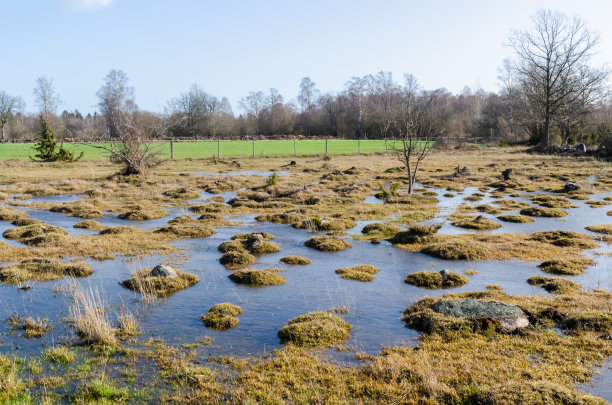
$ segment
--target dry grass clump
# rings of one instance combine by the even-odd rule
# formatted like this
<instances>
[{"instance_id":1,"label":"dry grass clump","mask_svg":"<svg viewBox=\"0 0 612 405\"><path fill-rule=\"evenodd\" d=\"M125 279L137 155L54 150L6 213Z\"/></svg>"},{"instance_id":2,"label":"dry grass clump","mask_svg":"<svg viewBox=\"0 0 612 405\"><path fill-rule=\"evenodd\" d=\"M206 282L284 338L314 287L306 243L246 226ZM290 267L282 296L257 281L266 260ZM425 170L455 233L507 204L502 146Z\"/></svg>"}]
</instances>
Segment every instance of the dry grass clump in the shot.
<instances>
[{"instance_id":1,"label":"dry grass clump","mask_svg":"<svg viewBox=\"0 0 612 405\"><path fill-rule=\"evenodd\" d=\"M86 277L94 273L91 266L84 262L76 263L65 263L51 259L28 259L16 264L11 264L0 267L0 281L9 284L19 284L30 280L39 281L45 281L56 280L66 276L71 277Z\"/></svg>"},{"instance_id":2,"label":"dry grass clump","mask_svg":"<svg viewBox=\"0 0 612 405\"><path fill-rule=\"evenodd\" d=\"M34 218L29 218L25 217L27 218L20 218L15 220L10 223L18 227L31 225L40 224L44 224L43 222Z\"/></svg>"},{"instance_id":3,"label":"dry grass clump","mask_svg":"<svg viewBox=\"0 0 612 405\"><path fill-rule=\"evenodd\" d=\"M90 204L82 202L76 201L78 202L66 203L61 205L53 206L50 210L51 212L62 213L67 215L73 217L88 219L99 218L104 216L104 214L101 210L94 206Z\"/></svg>"},{"instance_id":4,"label":"dry grass clump","mask_svg":"<svg viewBox=\"0 0 612 405\"><path fill-rule=\"evenodd\" d=\"M139 325L136 319L131 312L122 306L121 312L117 318L118 324L118 329L117 334L122 338L135 336L140 334Z\"/></svg>"},{"instance_id":5,"label":"dry grass clump","mask_svg":"<svg viewBox=\"0 0 612 405\"><path fill-rule=\"evenodd\" d=\"M547 231L537 232L531 235L531 239L541 242L563 247L573 247L581 249L590 249L595 248L599 245L591 239L591 238L584 234L572 231L560 231Z\"/></svg>"},{"instance_id":6,"label":"dry grass clump","mask_svg":"<svg viewBox=\"0 0 612 405\"><path fill-rule=\"evenodd\" d=\"M67 291L71 292L73 300L69 308L69 319L72 324L80 336L89 343L116 346L116 341L115 332L112 327L108 311L108 307L97 288L92 288L91 286L87 289L73 281L68 286Z\"/></svg>"},{"instance_id":7,"label":"dry grass clump","mask_svg":"<svg viewBox=\"0 0 612 405\"><path fill-rule=\"evenodd\" d=\"M596 208L609 205L612 204L612 202L608 201L594 200L590 200L592 201L588 201L584 202L587 204L592 208Z\"/></svg>"},{"instance_id":8,"label":"dry grass clump","mask_svg":"<svg viewBox=\"0 0 612 405\"><path fill-rule=\"evenodd\" d=\"M169 215L168 211L161 209L154 210L139 210L126 212L118 215L118 218L127 220L136 221L152 220L161 218Z\"/></svg>"},{"instance_id":9,"label":"dry grass clump","mask_svg":"<svg viewBox=\"0 0 612 405\"><path fill-rule=\"evenodd\" d=\"M316 236L311 238L305 242L305 246L326 252L334 252L344 250L352 247L353 245L343 239L333 236Z\"/></svg>"},{"instance_id":10,"label":"dry grass clump","mask_svg":"<svg viewBox=\"0 0 612 405\"><path fill-rule=\"evenodd\" d=\"M453 226L460 227L467 229L480 230L488 230L497 229L501 227L502 225L496 222L481 216L473 217L475 216L459 216L455 215L451 223Z\"/></svg>"},{"instance_id":11,"label":"dry grass clump","mask_svg":"<svg viewBox=\"0 0 612 405\"><path fill-rule=\"evenodd\" d=\"M520 209L527 208L531 205L525 202L519 202L515 200L511 199L499 199L492 202L497 205L503 210L515 210Z\"/></svg>"},{"instance_id":12,"label":"dry grass clump","mask_svg":"<svg viewBox=\"0 0 612 405\"><path fill-rule=\"evenodd\" d=\"M247 233L242 233L236 234L230 238L233 240L244 241L254 236L262 239L266 241L271 240L275 238L274 235L264 232L251 232Z\"/></svg>"},{"instance_id":13,"label":"dry grass clump","mask_svg":"<svg viewBox=\"0 0 612 405\"><path fill-rule=\"evenodd\" d=\"M385 223L374 223L366 225L362 230L361 233L367 236L373 236L386 237L391 236L396 234L400 231L399 228L394 225Z\"/></svg>"},{"instance_id":14,"label":"dry grass clump","mask_svg":"<svg viewBox=\"0 0 612 405\"><path fill-rule=\"evenodd\" d=\"M54 329L53 325L49 325L47 320L39 318L35 319L29 316L28 317L24 317L19 314L12 314L9 318L9 323L13 328L22 330L24 338L39 338L43 337L46 333Z\"/></svg>"},{"instance_id":15,"label":"dry grass clump","mask_svg":"<svg viewBox=\"0 0 612 405\"><path fill-rule=\"evenodd\" d=\"M485 260L487 257L487 249L486 245L480 242L471 240L452 240L435 243L427 246L422 249L421 252L432 256L447 260Z\"/></svg>"},{"instance_id":16,"label":"dry grass clump","mask_svg":"<svg viewBox=\"0 0 612 405\"><path fill-rule=\"evenodd\" d=\"M12 222L13 221L20 219L26 218L27 214L24 212L19 211L15 211L3 206L0 206L0 221Z\"/></svg>"},{"instance_id":17,"label":"dry grass clump","mask_svg":"<svg viewBox=\"0 0 612 405\"><path fill-rule=\"evenodd\" d=\"M522 215L510 214L505 214L507 215L501 215L496 217L501 220L506 222L521 223L531 223L535 221L533 218L526 216Z\"/></svg>"},{"instance_id":18,"label":"dry grass clump","mask_svg":"<svg viewBox=\"0 0 612 405\"><path fill-rule=\"evenodd\" d=\"M132 274L131 278L119 283L124 287L143 294L152 295L163 297L192 286L199 282L199 277L192 274L176 270L177 276L175 277L151 276L151 269L142 269Z\"/></svg>"},{"instance_id":19,"label":"dry grass clump","mask_svg":"<svg viewBox=\"0 0 612 405\"><path fill-rule=\"evenodd\" d=\"M520 210L520 214L523 215L538 217L562 217L568 215L568 213L562 209L556 208L534 207L525 208Z\"/></svg>"},{"instance_id":20,"label":"dry grass clump","mask_svg":"<svg viewBox=\"0 0 612 405\"><path fill-rule=\"evenodd\" d=\"M73 226L74 228L81 229L85 229L92 230L98 232L100 232L103 228L104 230L104 226L98 222L93 220L86 220L79 222Z\"/></svg>"},{"instance_id":21,"label":"dry grass clump","mask_svg":"<svg viewBox=\"0 0 612 405\"><path fill-rule=\"evenodd\" d=\"M170 224L156 229L152 232L167 235L171 235L178 238L206 238L216 233L214 229L207 225L193 221L193 222L181 224Z\"/></svg>"},{"instance_id":22,"label":"dry grass clump","mask_svg":"<svg viewBox=\"0 0 612 405\"><path fill-rule=\"evenodd\" d=\"M165 196L177 199L194 199L200 197L200 194L196 191L184 187L179 188L165 191L162 194Z\"/></svg>"},{"instance_id":23,"label":"dry grass clump","mask_svg":"<svg viewBox=\"0 0 612 405\"><path fill-rule=\"evenodd\" d=\"M42 223L37 223L30 225L22 226L7 229L3 234L6 239L17 240L25 244L35 246L40 245L40 236L55 235L61 236L69 234L66 230L60 227L55 226Z\"/></svg>"},{"instance_id":24,"label":"dry grass clump","mask_svg":"<svg viewBox=\"0 0 612 405\"><path fill-rule=\"evenodd\" d=\"M298 346L315 347L329 347L347 340L352 326L337 315L334 315L327 312L312 312L293 319L286 323L278 332L278 336L284 344L289 342Z\"/></svg>"},{"instance_id":25,"label":"dry grass clump","mask_svg":"<svg viewBox=\"0 0 612 405\"><path fill-rule=\"evenodd\" d=\"M582 274L585 268L589 265L594 264L594 261L590 259L586 259L581 261L575 260L549 260L542 263L539 266L542 271L553 274L562 275L577 275Z\"/></svg>"},{"instance_id":26,"label":"dry grass clump","mask_svg":"<svg viewBox=\"0 0 612 405\"><path fill-rule=\"evenodd\" d=\"M248 269L240 270L234 272L228 276L231 280L237 283L252 286L265 286L278 285L286 283L286 278L278 274L279 269L268 269L264 270Z\"/></svg>"},{"instance_id":27,"label":"dry grass clump","mask_svg":"<svg viewBox=\"0 0 612 405\"><path fill-rule=\"evenodd\" d=\"M258 232L250 232L252 233L241 234L237 234L232 237L232 241L239 241L243 250L255 254L274 253L280 251L280 247L279 245L268 241L274 238L274 236L266 233Z\"/></svg>"},{"instance_id":28,"label":"dry grass clump","mask_svg":"<svg viewBox=\"0 0 612 405\"><path fill-rule=\"evenodd\" d=\"M280 259L280 262L284 264L293 265L307 265L311 263L311 260L307 258L300 256L287 256Z\"/></svg>"},{"instance_id":29,"label":"dry grass clump","mask_svg":"<svg viewBox=\"0 0 612 405\"><path fill-rule=\"evenodd\" d=\"M141 230L132 226L110 226L112 227L107 227L103 229L98 233L101 235L114 235L123 234L138 233L142 232Z\"/></svg>"},{"instance_id":30,"label":"dry grass clump","mask_svg":"<svg viewBox=\"0 0 612 405\"><path fill-rule=\"evenodd\" d=\"M584 228L592 232L608 235L612 235L612 223L607 223L609 224L603 224L588 226Z\"/></svg>"},{"instance_id":31,"label":"dry grass clump","mask_svg":"<svg viewBox=\"0 0 612 405\"><path fill-rule=\"evenodd\" d=\"M293 212L287 212L283 213L276 213L264 214L258 215L255 219L261 222L267 222L281 224L292 224L300 222L304 220L304 216L301 214Z\"/></svg>"},{"instance_id":32,"label":"dry grass clump","mask_svg":"<svg viewBox=\"0 0 612 405\"><path fill-rule=\"evenodd\" d=\"M424 271L412 273L404 278L404 282L410 284L423 288L435 289L444 288L451 288L461 286L468 283L468 279L466 277L453 272L446 271L443 276L442 272Z\"/></svg>"},{"instance_id":33,"label":"dry grass clump","mask_svg":"<svg viewBox=\"0 0 612 405\"><path fill-rule=\"evenodd\" d=\"M255 263L255 257L249 253L243 250L230 250L222 256L219 260L221 264L230 269L238 269L249 265Z\"/></svg>"},{"instance_id":34,"label":"dry grass clump","mask_svg":"<svg viewBox=\"0 0 612 405\"><path fill-rule=\"evenodd\" d=\"M210 308L206 314L200 315L200 318L204 323L206 327L219 330L224 330L236 327L240 321L236 317L242 313L242 308L237 305L229 303L219 303Z\"/></svg>"},{"instance_id":35,"label":"dry grass clump","mask_svg":"<svg viewBox=\"0 0 612 405\"><path fill-rule=\"evenodd\" d=\"M564 278L556 277L532 276L526 281L531 285L540 286L550 293L559 294L565 294L573 292L581 289L580 284L570 280Z\"/></svg>"},{"instance_id":36,"label":"dry grass clump","mask_svg":"<svg viewBox=\"0 0 612 405\"><path fill-rule=\"evenodd\" d=\"M348 280L362 281L363 282L373 281L375 278L374 274L378 273L380 269L372 265L366 264L362 264L357 266L340 268L335 270L335 273L341 277Z\"/></svg>"},{"instance_id":37,"label":"dry grass clump","mask_svg":"<svg viewBox=\"0 0 612 405\"><path fill-rule=\"evenodd\" d=\"M413 225L409 227L406 231L401 231L395 234L389 241L394 244L408 244L425 243L430 241L435 240L435 235L442 226L442 224L434 224L432 225Z\"/></svg>"},{"instance_id":38,"label":"dry grass clump","mask_svg":"<svg viewBox=\"0 0 612 405\"><path fill-rule=\"evenodd\" d=\"M528 197L528 199L537 204L543 207L552 208L576 208L576 206L564 197L545 194L539 194Z\"/></svg>"}]
</instances>

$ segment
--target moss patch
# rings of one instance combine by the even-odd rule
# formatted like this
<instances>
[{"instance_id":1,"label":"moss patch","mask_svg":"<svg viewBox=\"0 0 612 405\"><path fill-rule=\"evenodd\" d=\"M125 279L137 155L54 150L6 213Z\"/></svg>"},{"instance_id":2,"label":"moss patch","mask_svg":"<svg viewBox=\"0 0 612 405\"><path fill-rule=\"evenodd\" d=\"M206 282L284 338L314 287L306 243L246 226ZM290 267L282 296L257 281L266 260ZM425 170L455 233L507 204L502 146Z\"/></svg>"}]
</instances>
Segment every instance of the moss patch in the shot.
<instances>
[{"instance_id":1,"label":"moss patch","mask_svg":"<svg viewBox=\"0 0 612 405\"><path fill-rule=\"evenodd\" d=\"M378 273L380 270L376 266L366 264L356 265L358 266L340 268L335 270L335 273L341 277L348 280L352 280L366 282L374 280L375 278L374 274Z\"/></svg>"},{"instance_id":2,"label":"moss patch","mask_svg":"<svg viewBox=\"0 0 612 405\"><path fill-rule=\"evenodd\" d=\"M311 263L311 260L307 258L300 256L287 256L280 259L280 262L285 264L292 265L307 265Z\"/></svg>"},{"instance_id":3,"label":"moss patch","mask_svg":"<svg viewBox=\"0 0 612 405\"><path fill-rule=\"evenodd\" d=\"M224 330L236 327L239 322L237 318L242 312L242 308L237 305L229 303L220 303L222 304L217 304L210 308L206 314L200 316L200 318L204 323L206 327L219 330Z\"/></svg>"},{"instance_id":4,"label":"moss patch","mask_svg":"<svg viewBox=\"0 0 612 405\"><path fill-rule=\"evenodd\" d=\"M278 285L286 283L286 278L278 274L277 270L271 269L262 270L250 269L246 269L244 270L239 270L229 275L229 278L233 281L239 284L243 284L253 286L263 286Z\"/></svg>"},{"instance_id":5,"label":"moss patch","mask_svg":"<svg viewBox=\"0 0 612 405\"><path fill-rule=\"evenodd\" d=\"M322 251L327 252L332 252L344 250L352 247L353 245L341 238L330 236L315 236L305 242L306 246Z\"/></svg>"},{"instance_id":6,"label":"moss patch","mask_svg":"<svg viewBox=\"0 0 612 405\"><path fill-rule=\"evenodd\" d=\"M298 346L317 347L328 347L343 342L348 339L352 326L347 322L338 316L325 312L313 312L293 319L286 323L278 332L278 336L283 343L290 342Z\"/></svg>"}]
</instances>

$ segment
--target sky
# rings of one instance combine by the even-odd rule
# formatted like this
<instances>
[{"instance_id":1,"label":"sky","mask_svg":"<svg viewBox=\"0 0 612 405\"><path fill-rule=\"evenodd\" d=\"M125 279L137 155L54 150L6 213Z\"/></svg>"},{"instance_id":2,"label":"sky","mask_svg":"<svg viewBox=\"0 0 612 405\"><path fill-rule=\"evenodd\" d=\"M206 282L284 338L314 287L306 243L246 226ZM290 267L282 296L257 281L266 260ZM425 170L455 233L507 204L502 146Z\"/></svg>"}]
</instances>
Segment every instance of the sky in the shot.
<instances>
[{"instance_id":1,"label":"sky","mask_svg":"<svg viewBox=\"0 0 612 405\"><path fill-rule=\"evenodd\" d=\"M321 92L339 92L351 77L390 71L399 83L405 73L413 74L425 89L445 88L457 94L466 86L492 91L498 90L498 70L504 58L512 56L512 50L506 45L513 29L523 30L532 28L531 16L539 9L550 9L585 18L589 28L601 35L597 64L612 62L612 1L608 0L461 0L300 0L16 0L0 0L0 90L23 98L28 112L36 112L32 92L37 78L44 75L52 79L56 90L63 101L59 111L77 109L85 114L97 110L97 92L110 69L124 70L135 90L137 104L143 109L162 113L169 100L197 84L210 94L228 98L238 113L238 101L252 91L277 88L287 101L296 97L301 78L309 75Z\"/></svg>"}]
</instances>

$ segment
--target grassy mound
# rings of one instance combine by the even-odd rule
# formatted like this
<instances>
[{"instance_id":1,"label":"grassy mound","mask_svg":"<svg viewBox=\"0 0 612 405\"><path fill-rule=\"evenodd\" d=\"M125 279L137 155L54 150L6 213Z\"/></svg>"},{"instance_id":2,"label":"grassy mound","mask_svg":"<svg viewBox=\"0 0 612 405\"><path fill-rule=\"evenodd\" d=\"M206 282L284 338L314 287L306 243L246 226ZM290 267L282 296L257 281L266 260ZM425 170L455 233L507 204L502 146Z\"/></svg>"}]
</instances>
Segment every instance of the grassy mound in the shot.
<instances>
[{"instance_id":1,"label":"grassy mound","mask_svg":"<svg viewBox=\"0 0 612 405\"><path fill-rule=\"evenodd\" d=\"M316 347L329 347L347 340L352 326L341 318L335 315L325 312L313 312L293 319L286 323L278 332L278 336L282 342L290 342L299 346Z\"/></svg>"},{"instance_id":2,"label":"grassy mound","mask_svg":"<svg viewBox=\"0 0 612 405\"><path fill-rule=\"evenodd\" d=\"M150 275L152 269L143 269L133 274L130 279L120 282L122 286L131 290L145 294L163 297L192 286L199 282L199 278L195 275L176 270L177 276L172 278L168 277L156 277Z\"/></svg>"},{"instance_id":3,"label":"grassy mound","mask_svg":"<svg viewBox=\"0 0 612 405\"><path fill-rule=\"evenodd\" d=\"M378 273L380 270L376 266L366 264L356 265L358 266L340 268L335 270L335 273L341 277L348 280L362 281L365 282L374 280L375 278L374 274Z\"/></svg>"},{"instance_id":4,"label":"grassy mound","mask_svg":"<svg viewBox=\"0 0 612 405\"><path fill-rule=\"evenodd\" d=\"M162 194L165 196L177 199L192 199L200 197L199 193L193 190L184 187L171 190L164 191Z\"/></svg>"},{"instance_id":5,"label":"grassy mound","mask_svg":"<svg viewBox=\"0 0 612 405\"><path fill-rule=\"evenodd\" d=\"M585 229L590 231L592 232L599 233L607 235L612 235L612 225L610 222L609 224L605 224L595 225L585 227Z\"/></svg>"},{"instance_id":6,"label":"grassy mound","mask_svg":"<svg viewBox=\"0 0 612 405\"><path fill-rule=\"evenodd\" d=\"M531 239L541 242L563 247L573 247L583 249L590 249L595 248L599 245L586 235L572 231L556 231L547 231L537 232L531 235Z\"/></svg>"},{"instance_id":7,"label":"grassy mound","mask_svg":"<svg viewBox=\"0 0 612 405\"><path fill-rule=\"evenodd\" d=\"M87 219L100 218L104 216L104 213L98 208L87 203L78 202L69 203L52 207L50 210L51 212L62 213L72 217Z\"/></svg>"},{"instance_id":8,"label":"grassy mound","mask_svg":"<svg viewBox=\"0 0 612 405\"><path fill-rule=\"evenodd\" d=\"M25 244L38 246L37 240L35 238L51 234L58 235L67 235L68 233L65 229L55 226L42 223L37 223L30 225L22 226L7 229L3 234L6 239L17 240Z\"/></svg>"},{"instance_id":9,"label":"grassy mound","mask_svg":"<svg viewBox=\"0 0 612 405\"><path fill-rule=\"evenodd\" d=\"M262 238L262 239L266 241L274 239L275 237L271 234L264 232L252 232L248 233L242 233L236 234L230 238L233 240L237 240L241 241L246 240L253 236L257 236Z\"/></svg>"},{"instance_id":10,"label":"grassy mound","mask_svg":"<svg viewBox=\"0 0 612 405\"><path fill-rule=\"evenodd\" d=\"M505 214L507 215L501 215L497 217L498 219L506 222L521 223L531 223L535 221L533 218L527 216L521 215Z\"/></svg>"},{"instance_id":11,"label":"grassy mound","mask_svg":"<svg viewBox=\"0 0 612 405\"><path fill-rule=\"evenodd\" d=\"M292 265L307 265L311 263L311 260L307 258L300 256L287 256L280 259L280 262L285 264Z\"/></svg>"},{"instance_id":12,"label":"grassy mound","mask_svg":"<svg viewBox=\"0 0 612 405\"><path fill-rule=\"evenodd\" d=\"M373 223L367 225L362 229L361 233L365 235L372 234L389 235L393 235L399 232L399 228L394 225L385 223Z\"/></svg>"},{"instance_id":13,"label":"grassy mound","mask_svg":"<svg viewBox=\"0 0 612 405\"><path fill-rule=\"evenodd\" d=\"M520 210L520 214L529 216L538 217L562 217L568 215L568 213L562 209L556 208L534 207L525 208Z\"/></svg>"},{"instance_id":14,"label":"grassy mound","mask_svg":"<svg viewBox=\"0 0 612 405\"><path fill-rule=\"evenodd\" d=\"M463 216L458 218L457 218L450 223L454 226L459 227L467 229L480 230L488 230L497 229L501 227L502 225L494 221L488 219L482 216L476 216L478 217L470 216Z\"/></svg>"},{"instance_id":15,"label":"grassy mound","mask_svg":"<svg viewBox=\"0 0 612 405\"><path fill-rule=\"evenodd\" d=\"M73 226L74 228L81 229L86 229L96 231L98 232L104 228L104 226L98 222L93 220L86 220L79 222Z\"/></svg>"},{"instance_id":16,"label":"grassy mound","mask_svg":"<svg viewBox=\"0 0 612 405\"><path fill-rule=\"evenodd\" d=\"M552 208L576 208L576 206L565 197L543 194L538 194L530 197L529 198L531 201L543 207Z\"/></svg>"},{"instance_id":17,"label":"grassy mound","mask_svg":"<svg viewBox=\"0 0 612 405\"><path fill-rule=\"evenodd\" d=\"M298 229L308 229L314 231L334 231L350 229L356 226L355 222L349 219L338 219L334 218L330 219L321 219L317 217L314 217L295 224L294 223L294 227Z\"/></svg>"},{"instance_id":18,"label":"grassy mound","mask_svg":"<svg viewBox=\"0 0 612 405\"><path fill-rule=\"evenodd\" d=\"M166 211L161 209L155 210L139 211L141 210L126 212L118 215L118 218L122 219L135 221L152 220L161 218L170 214Z\"/></svg>"},{"instance_id":19,"label":"grassy mound","mask_svg":"<svg viewBox=\"0 0 612 405\"><path fill-rule=\"evenodd\" d=\"M332 252L344 250L351 247L353 245L341 238L330 236L315 236L305 242L305 246L326 252Z\"/></svg>"},{"instance_id":20,"label":"grassy mound","mask_svg":"<svg viewBox=\"0 0 612 405\"><path fill-rule=\"evenodd\" d=\"M16 264L7 265L0 267L0 281L9 284L17 284L32 280L37 281L45 281L56 280L66 276L73 277L87 277L93 273L91 266L84 262L76 263L64 263L56 260L48 259L29 259Z\"/></svg>"},{"instance_id":21,"label":"grassy mound","mask_svg":"<svg viewBox=\"0 0 612 405\"><path fill-rule=\"evenodd\" d=\"M263 286L278 285L286 283L286 278L278 274L276 270L272 269L261 270L249 269L239 270L229 275L229 278L233 281L239 284L243 284L253 286Z\"/></svg>"},{"instance_id":22,"label":"grassy mound","mask_svg":"<svg viewBox=\"0 0 612 405\"><path fill-rule=\"evenodd\" d=\"M229 303L220 303L222 304L217 304L210 308L206 314L200 316L200 318L204 323L206 327L219 330L224 330L236 327L239 322L236 317L242 313L242 308L237 305Z\"/></svg>"},{"instance_id":23,"label":"grassy mound","mask_svg":"<svg viewBox=\"0 0 612 405\"><path fill-rule=\"evenodd\" d=\"M531 285L540 286L550 293L558 294L562 294L571 293L580 290L581 288L580 284L570 280L564 278L556 277L532 276L526 281Z\"/></svg>"},{"instance_id":24,"label":"grassy mound","mask_svg":"<svg viewBox=\"0 0 612 405\"><path fill-rule=\"evenodd\" d=\"M168 225L158 228L152 232L157 233L170 234L178 238L206 238L216 233L214 229L206 225L202 224L192 223L186 224L176 224Z\"/></svg>"},{"instance_id":25,"label":"grassy mound","mask_svg":"<svg viewBox=\"0 0 612 405\"><path fill-rule=\"evenodd\" d=\"M460 286L468 283L468 279L466 277L453 272L447 272L444 277L440 272L424 271L409 274L404 280L404 282L423 288L435 289L442 288L451 288Z\"/></svg>"},{"instance_id":26,"label":"grassy mound","mask_svg":"<svg viewBox=\"0 0 612 405\"><path fill-rule=\"evenodd\" d=\"M486 250L486 246L479 242L470 240L462 241L446 241L432 244L421 249L421 252L431 256L447 260L483 260L487 258Z\"/></svg>"},{"instance_id":27,"label":"grassy mound","mask_svg":"<svg viewBox=\"0 0 612 405\"><path fill-rule=\"evenodd\" d=\"M221 264L230 269L238 269L249 265L255 263L255 257L247 252L242 250L233 250L226 253L219 259Z\"/></svg>"},{"instance_id":28,"label":"grassy mound","mask_svg":"<svg viewBox=\"0 0 612 405\"><path fill-rule=\"evenodd\" d=\"M434 224L432 225L415 225L411 226L405 231L401 231L395 234L389 241L394 244L405 244L424 243L432 240L436 237L434 236L442 226L442 224Z\"/></svg>"},{"instance_id":29,"label":"grassy mound","mask_svg":"<svg viewBox=\"0 0 612 405\"><path fill-rule=\"evenodd\" d=\"M566 260L550 260L542 263L539 266L542 271L553 274L562 275L577 275L582 274L585 268L587 263L574 262Z\"/></svg>"},{"instance_id":30,"label":"grassy mound","mask_svg":"<svg viewBox=\"0 0 612 405\"><path fill-rule=\"evenodd\" d=\"M113 235L130 233L134 233L141 232L141 230L132 226L113 226L111 227L107 227L101 230L99 234L102 235Z\"/></svg>"}]
</instances>

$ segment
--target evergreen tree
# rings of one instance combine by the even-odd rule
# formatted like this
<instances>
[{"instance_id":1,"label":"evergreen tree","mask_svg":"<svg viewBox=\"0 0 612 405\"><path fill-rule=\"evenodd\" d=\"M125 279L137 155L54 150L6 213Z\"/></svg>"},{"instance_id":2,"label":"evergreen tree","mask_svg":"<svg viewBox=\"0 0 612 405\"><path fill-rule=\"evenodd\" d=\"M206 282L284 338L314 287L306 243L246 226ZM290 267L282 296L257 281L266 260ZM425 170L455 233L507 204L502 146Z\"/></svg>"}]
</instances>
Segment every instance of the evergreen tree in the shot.
<instances>
[{"instance_id":1,"label":"evergreen tree","mask_svg":"<svg viewBox=\"0 0 612 405\"><path fill-rule=\"evenodd\" d=\"M79 156L75 158L73 153L64 148L62 143L56 152L57 143L55 140L55 134L48 124L45 119L41 116L41 130L39 142L35 147L38 152L35 156L36 159L32 158L34 160L45 161L49 162L58 161L72 162L78 160L83 156L83 151Z\"/></svg>"}]
</instances>

